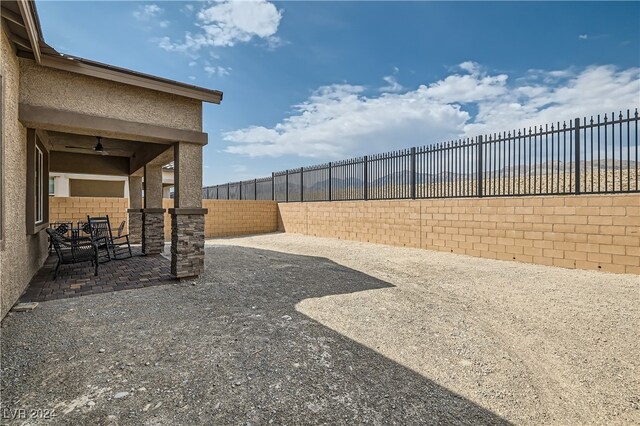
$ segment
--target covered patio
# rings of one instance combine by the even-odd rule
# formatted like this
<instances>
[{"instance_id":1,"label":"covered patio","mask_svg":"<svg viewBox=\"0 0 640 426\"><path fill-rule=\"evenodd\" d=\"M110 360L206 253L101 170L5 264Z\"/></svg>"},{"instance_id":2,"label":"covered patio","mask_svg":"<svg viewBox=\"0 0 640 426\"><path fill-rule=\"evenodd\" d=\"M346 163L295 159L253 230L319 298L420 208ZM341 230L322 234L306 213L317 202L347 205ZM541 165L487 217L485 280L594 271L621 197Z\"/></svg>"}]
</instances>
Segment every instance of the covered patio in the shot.
<instances>
[{"instance_id":1,"label":"covered patio","mask_svg":"<svg viewBox=\"0 0 640 426\"><path fill-rule=\"evenodd\" d=\"M144 255L157 255L164 248L163 167L172 164L174 176L174 208L168 209L171 216L171 254L170 273L175 278L197 277L204 271L204 215L207 210L202 208L202 149L209 139L202 130L202 101L220 103L222 92L192 86L78 58L51 55L41 58L49 67L35 67L31 61L24 61L24 67L31 70L23 76L24 96L20 98L18 118L27 131L28 165L35 169L30 174L34 185L28 185L27 199L34 201L27 205L28 215L34 218L31 233L38 233L48 226L48 199L37 193L40 179L44 188L50 172L121 176L129 177L128 227L132 243L140 242Z\"/></svg>"}]
</instances>

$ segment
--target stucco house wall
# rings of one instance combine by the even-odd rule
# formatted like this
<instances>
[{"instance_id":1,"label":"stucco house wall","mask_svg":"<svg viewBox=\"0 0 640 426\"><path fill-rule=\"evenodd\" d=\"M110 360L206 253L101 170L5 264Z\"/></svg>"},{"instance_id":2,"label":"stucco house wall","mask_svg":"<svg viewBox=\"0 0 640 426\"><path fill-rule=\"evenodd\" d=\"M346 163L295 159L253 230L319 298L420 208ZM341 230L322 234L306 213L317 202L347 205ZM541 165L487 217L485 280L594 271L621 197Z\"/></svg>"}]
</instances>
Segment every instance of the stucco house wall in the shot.
<instances>
[{"instance_id":1,"label":"stucco house wall","mask_svg":"<svg viewBox=\"0 0 640 426\"><path fill-rule=\"evenodd\" d=\"M44 262L47 252L47 242L46 233L42 231L35 235L26 235L26 186L27 130L18 120L18 110L20 86L20 65L4 31L0 31L1 35L1 50L0 63L4 89L2 115L2 133L4 141L4 176L2 180L4 229L0 252L0 318L4 316L22 293L33 276Z\"/></svg>"},{"instance_id":2,"label":"stucco house wall","mask_svg":"<svg viewBox=\"0 0 640 426\"><path fill-rule=\"evenodd\" d=\"M179 129L201 131L202 127L202 102L198 100L97 78L37 65L32 59L19 58L20 76L20 102L34 106L44 107L130 121L157 125Z\"/></svg>"}]
</instances>

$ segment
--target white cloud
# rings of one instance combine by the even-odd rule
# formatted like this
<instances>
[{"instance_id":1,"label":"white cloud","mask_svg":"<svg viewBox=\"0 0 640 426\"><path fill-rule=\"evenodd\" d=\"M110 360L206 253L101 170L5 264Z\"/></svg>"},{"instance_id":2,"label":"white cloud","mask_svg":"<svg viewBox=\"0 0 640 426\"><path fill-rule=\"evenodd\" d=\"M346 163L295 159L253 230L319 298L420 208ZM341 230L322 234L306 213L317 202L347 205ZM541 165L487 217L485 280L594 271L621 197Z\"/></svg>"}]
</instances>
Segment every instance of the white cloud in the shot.
<instances>
[{"instance_id":1,"label":"white cloud","mask_svg":"<svg viewBox=\"0 0 640 426\"><path fill-rule=\"evenodd\" d=\"M222 0L212 4L208 3L196 14L197 18L196 24L200 31L194 34L187 32L183 41L175 42L167 37L160 39L159 46L164 49L172 51L178 51L193 54L204 47L226 47L248 42L255 38L265 40L270 48L279 45L281 41L276 35L282 16L282 11L277 9L275 5L265 0L235 1Z\"/></svg>"},{"instance_id":2,"label":"white cloud","mask_svg":"<svg viewBox=\"0 0 640 426\"><path fill-rule=\"evenodd\" d=\"M327 159L334 159L450 140L456 138L531 126L582 116L638 106L640 89L640 68L620 70L613 66L594 66L579 70L533 71L526 77L512 82L506 74L489 75L477 63L465 62L458 67L465 73L455 73L430 84L420 85L417 89L369 95L364 86L343 84L319 87L304 103L294 106L294 113L272 127L252 126L223 134L223 139L229 143L226 152L251 156L270 156L295 155Z\"/></svg>"},{"instance_id":3,"label":"white cloud","mask_svg":"<svg viewBox=\"0 0 640 426\"><path fill-rule=\"evenodd\" d=\"M577 37L581 40L587 40L588 38L588 34L581 34Z\"/></svg>"},{"instance_id":4,"label":"white cloud","mask_svg":"<svg viewBox=\"0 0 640 426\"><path fill-rule=\"evenodd\" d=\"M216 66L207 65L204 69L207 73L209 77L214 76L212 75L217 75L222 77L230 74L232 68L228 67Z\"/></svg>"},{"instance_id":5,"label":"white cloud","mask_svg":"<svg viewBox=\"0 0 640 426\"><path fill-rule=\"evenodd\" d=\"M401 84L397 82L396 78L393 76L387 76L383 77L383 79L388 85L383 87L379 89L381 92L388 92L395 93L400 92L404 90L404 88Z\"/></svg>"},{"instance_id":6,"label":"white cloud","mask_svg":"<svg viewBox=\"0 0 640 426\"><path fill-rule=\"evenodd\" d=\"M140 6L137 10L133 12L133 16L138 20L147 21L160 15L164 10L155 4L150 4L146 5Z\"/></svg>"}]
</instances>

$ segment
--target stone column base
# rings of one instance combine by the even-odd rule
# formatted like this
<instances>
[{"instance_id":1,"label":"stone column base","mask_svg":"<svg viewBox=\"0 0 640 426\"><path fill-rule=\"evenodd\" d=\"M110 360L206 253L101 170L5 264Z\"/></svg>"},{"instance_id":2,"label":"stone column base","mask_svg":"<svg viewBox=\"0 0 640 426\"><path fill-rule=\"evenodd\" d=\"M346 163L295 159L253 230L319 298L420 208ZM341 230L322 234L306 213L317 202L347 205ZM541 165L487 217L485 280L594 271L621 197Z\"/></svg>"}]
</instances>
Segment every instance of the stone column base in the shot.
<instances>
[{"instance_id":1,"label":"stone column base","mask_svg":"<svg viewBox=\"0 0 640 426\"><path fill-rule=\"evenodd\" d=\"M141 209L128 209L128 227L129 239L130 243L137 244L142 242L143 215Z\"/></svg>"},{"instance_id":2,"label":"stone column base","mask_svg":"<svg viewBox=\"0 0 640 426\"><path fill-rule=\"evenodd\" d=\"M175 208L170 210L172 227L171 238L171 274L178 278L183 278L199 276L204 272L204 217L208 210L200 208Z\"/></svg>"},{"instance_id":3,"label":"stone column base","mask_svg":"<svg viewBox=\"0 0 640 426\"><path fill-rule=\"evenodd\" d=\"M148 255L153 254L160 254L164 248L164 215L165 209L159 208L148 208L146 209L142 209L142 219L143 223L142 230L142 252Z\"/></svg>"}]
</instances>

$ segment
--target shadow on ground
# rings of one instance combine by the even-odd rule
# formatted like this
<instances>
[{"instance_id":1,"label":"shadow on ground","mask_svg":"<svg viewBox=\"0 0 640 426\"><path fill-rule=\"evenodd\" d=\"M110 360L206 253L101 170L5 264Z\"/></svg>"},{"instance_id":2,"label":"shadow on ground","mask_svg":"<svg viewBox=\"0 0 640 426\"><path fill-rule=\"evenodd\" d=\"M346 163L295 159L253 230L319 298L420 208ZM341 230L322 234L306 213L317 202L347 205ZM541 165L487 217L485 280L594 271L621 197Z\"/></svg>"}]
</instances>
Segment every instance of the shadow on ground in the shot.
<instances>
[{"instance_id":1,"label":"shadow on ground","mask_svg":"<svg viewBox=\"0 0 640 426\"><path fill-rule=\"evenodd\" d=\"M14 314L3 321L2 356L2 404L3 410L55 408L59 424L364 424L503 424L508 423L495 414L295 311L295 305L303 299L388 288L392 285L323 258L301 256L241 247L207 246L207 274L193 285L187 283L47 302L31 313Z\"/></svg>"}]
</instances>

